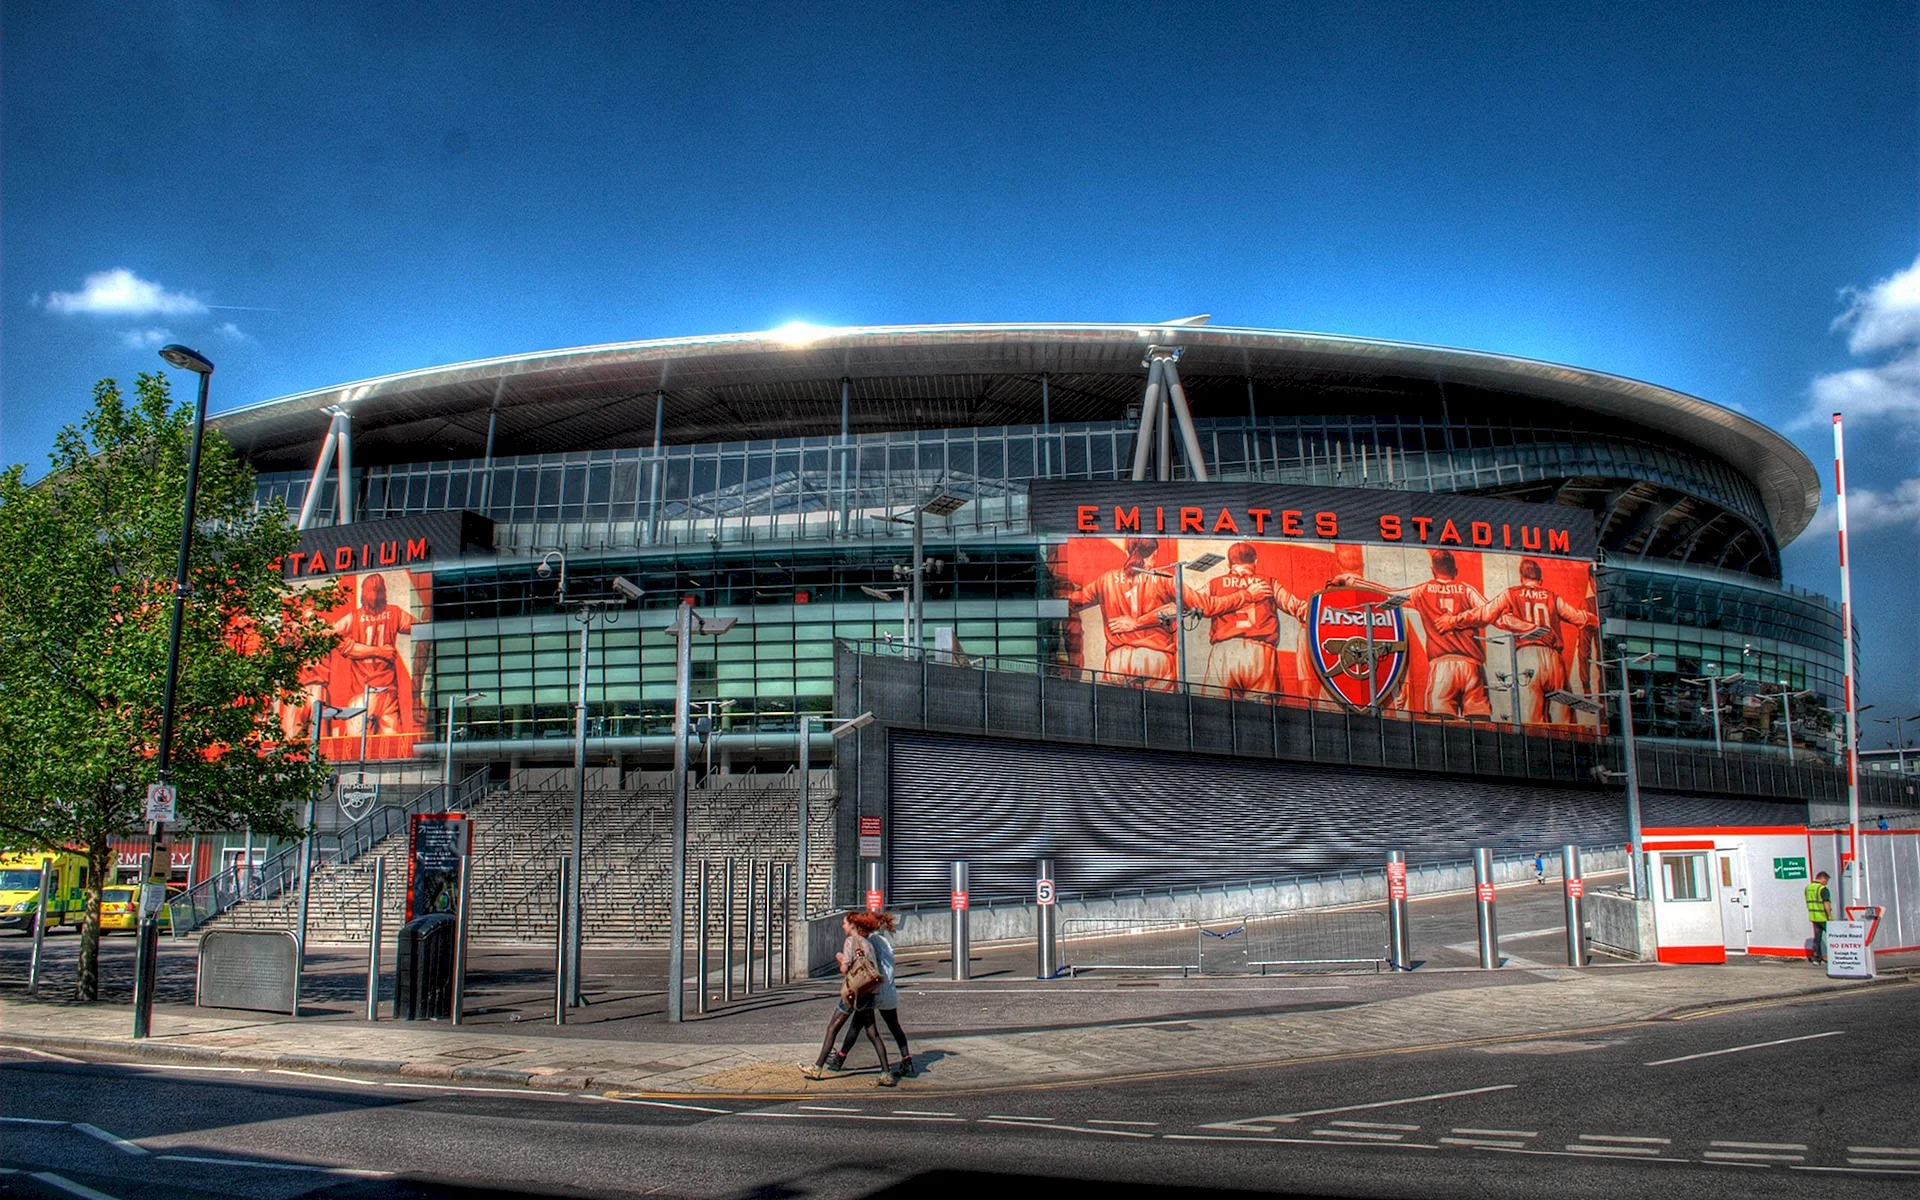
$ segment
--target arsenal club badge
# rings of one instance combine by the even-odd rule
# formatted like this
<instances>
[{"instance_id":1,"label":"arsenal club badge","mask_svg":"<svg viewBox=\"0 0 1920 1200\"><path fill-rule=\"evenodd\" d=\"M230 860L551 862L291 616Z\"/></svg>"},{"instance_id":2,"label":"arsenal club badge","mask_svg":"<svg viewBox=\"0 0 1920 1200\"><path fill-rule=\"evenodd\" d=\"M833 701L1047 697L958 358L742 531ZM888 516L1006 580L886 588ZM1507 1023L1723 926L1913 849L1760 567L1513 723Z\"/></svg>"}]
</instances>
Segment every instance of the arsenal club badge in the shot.
<instances>
[{"instance_id":1,"label":"arsenal club badge","mask_svg":"<svg viewBox=\"0 0 1920 1200\"><path fill-rule=\"evenodd\" d=\"M1314 668L1327 689L1354 711L1371 711L1393 696L1407 665L1406 622L1399 606L1383 593L1368 588L1334 587L1315 594L1310 601L1307 625L1312 640Z\"/></svg>"}]
</instances>

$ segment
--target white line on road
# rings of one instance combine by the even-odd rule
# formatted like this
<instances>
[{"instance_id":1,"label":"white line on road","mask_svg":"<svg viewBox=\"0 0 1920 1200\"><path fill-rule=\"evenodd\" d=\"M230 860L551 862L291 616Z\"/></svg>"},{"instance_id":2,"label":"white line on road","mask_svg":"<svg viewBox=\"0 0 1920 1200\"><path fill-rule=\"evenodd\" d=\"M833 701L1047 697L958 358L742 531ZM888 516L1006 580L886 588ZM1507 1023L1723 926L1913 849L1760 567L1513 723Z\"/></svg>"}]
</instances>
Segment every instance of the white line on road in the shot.
<instances>
[{"instance_id":1,"label":"white line on road","mask_svg":"<svg viewBox=\"0 0 1920 1200\"><path fill-rule=\"evenodd\" d=\"M156 1157L160 1160L237 1167L373 1178L392 1176L393 1172L364 1169L319 1166L304 1164L280 1163L219 1157L164 1154Z\"/></svg>"},{"instance_id":2,"label":"white line on road","mask_svg":"<svg viewBox=\"0 0 1920 1200\"><path fill-rule=\"evenodd\" d=\"M1593 1142L1650 1145L1671 1145L1671 1139L1666 1138L1623 1135L1596 1135L1580 1133L1577 1139L1583 1142Z\"/></svg>"},{"instance_id":3,"label":"white line on road","mask_svg":"<svg viewBox=\"0 0 1920 1200\"><path fill-rule=\"evenodd\" d=\"M987 1114L987 1119L997 1120L1014 1121L1049 1122L1058 1119L1051 1116L1028 1116L1008 1114Z\"/></svg>"},{"instance_id":4,"label":"white line on road","mask_svg":"<svg viewBox=\"0 0 1920 1200\"><path fill-rule=\"evenodd\" d=\"M863 1109L842 1107L806 1105L797 1105L799 1109L811 1111L837 1113L860 1113Z\"/></svg>"},{"instance_id":5,"label":"white line on road","mask_svg":"<svg viewBox=\"0 0 1920 1200\"><path fill-rule=\"evenodd\" d=\"M45 1126L63 1126L68 1123L64 1121L21 1117L0 1117L0 1123Z\"/></svg>"},{"instance_id":6,"label":"white line on road","mask_svg":"<svg viewBox=\"0 0 1920 1200\"><path fill-rule=\"evenodd\" d=\"M1458 1137L1440 1137L1439 1142L1443 1144L1492 1148L1523 1148L1524 1142L1516 1140L1507 1140L1484 1138Z\"/></svg>"},{"instance_id":7,"label":"white line on road","mask_svg":"<svg viewBox=\"0 0 1920 1200\"><path fill-rule=\"evenodd\" d=\"M1404 1140L1404 1134L1342 1129L1317 1129L1310 1132L1311 1137L1397 1142Z\"/></svg>"},{"instance_id":8,"label":"white line on road","mask_svg":"<svg viewBox=\"0 0 1920 1200\"><path fill-rule=\"evenodd\" d=\"M84 1062L84 1060L55 1053L35 1048L12 1045L0 1045L0 1050L13 1051L51 1060L66 1063L78 1064Z\"/></svg>"},{"instance_id":9,"label":"white line on road","mask_svg":"<svg viewBox=\"0 0 1920 1200\"><path fill-rule=\"evenodd\" d=\"M257 1069L250 1067L202 1065L192 1064L173 1064L126 1062L115 1062L101 1065L130 1070L176 1071L190 1071L220 1073L251 1073Z\"/></svg>"},{"instance_id":10,"label":"white line on road","mask_svg":"<svg viewBox=\"0 0 1920 1200\"><path fill-rule=\"evenodd\" d=\"M1591 1159L1604 1156L1593 1153L1607 1148L1601 1147L1572 1147L1564 1151L1525 1148L1515 1149L1488 1145L1472 1147L1490 1152L1521 1155ZM1615 1161L1677 1163L1694 1165L1690 1159L1674 1157L1624 1157L1611 1159ZM1588 1152L1579 1153L1580 1149Z\"/></svg>"},{"instance_id":11,"label":"white line on road","mask_svg":"<svg viewBox=\"0 0 1920 1200\"><path fill-rule=\"evenodd\" d=\"M1661 1060L1656 1060L1642 1064L1648 1067L1666 1065L1739 1052L1843 1035L1846 1031L1837 1030L1820 1033L1732 1047Z\"/></svg>"},{"instance_id":12,"label":"white line on road","mask_svg":"<svg viewBox=\"0 0 1920 1200\"><path fill-rule=\"evenodd\" d=\"M1339 1127L1361 1129L1392 1130L1407 1132L1417 1131L1421 1126L1412 1124L1402 1124L1344 1120L1333 1120L1328 1125Z\"/></svg>"},{"instance_id":13,"label":"white line on road","mask_svg":"<svg viewBox=\"0 0 1920 1200\"><path fill-rule=\"evenodd\" d=\"M1316 1141L1310 1138L1226 1134L1206 1135L1167 1134L1162 1137L1166 1140L1224 1142L1239 1142L1273 1144L1311 1145L1324 1147L1337 1144L1355 1148L1438 1150L1438 1146L1434 1144L1401 1142L1378 1142L1362 1141L1340 1142Z\"/></svg>"},{"instance_id":14,"label":"white line on road","mask_svg":"<svg viewBox=\"0 0 1920 1200\"><path fill-rule=\"evenodd\" d=\"M1900 1175L1905 1176L1920 1175L1920 1168L1903 1170L1896 1169L1853 1166L1847 1167L1808 1165L1796 1165L1788 1166L1788 1170L1873 1175Z\"/></svg>"},{"instance_id":15,"label":"white line on road","mask_svg":"<svg viewBox=\"0 0 1920 1200\"><path fill-rule=\"evenodd\" d=\"M1747 1151L1706 1150L1702 1154L1703 1159L1711 1160L1747 1161L1758 1162L1804 1162L1805 1155Z\"/></svg>"},{"instance_id":16,"label":"white line on road","mask_svg":"<svg viewBox=\"0 0 1920 1200\"><path fill-rule=\"evenodd\" d=\"M366 1086L380 1086L378 1081L336 1076L307 1071L284 1069L269 1069L268 1073L307 1079L328 1081Z\"/></svg>"},{"instance_id":17,"label":"white line on road","mask_svg":"<svg viewBox=\"0 0 1920 1200\"><path fill-rule=\"evenodd\" d=\"M727 1115L733 1115L734 1110L683 1103L679 1103L624 1097L587 1095L585 1098L607 1102Z\"/></svg>"},{"instance_id":18,"label":"white line on road","mask_svg":"<svg viewBox=\"0 0 1920 1200\"><path fill-rule=\"evenodd\" d=\"M129 1155L146 1156L151 1152L135 1143L89 1123L78 1122L72 1127L85 1134L112 1145Z\"/></svg>"},{"instance_id":19,"label":"white line on road","mask_svg":"<svg viewBox=\"0 0 1920 1200\"><path fill-rule=\"evenodd\" d=\"M809 1113L748 1110L727 1114L750 1118L813 1120L836 1120L882 1122L964 1123L964 1119L959 1117L932 1117L847 1113ZM1045 1126L1018 1123L1041 1129Z\"/></svg>"},{"instance_id":20,"label":"white line on road","mask_svg":"<svg viewBox=\"0 0 1920 1200\"><path fill-rule=\"evenodd\" d=\"M1089 1119L1087 1123L1091 1125L1137 1127L1157 1127L1160 1123L1152 1121L1095 1119Z\"/></svg>"},{"instance_id":21,"label":"white line on road","mask_svg":"<svg viewBox=\"0 0 1920 1200\"><path fill-rule=\"evenodd\" d=\"M894 1115L917 1117L956 1117L958 1114L952 1112L929 1110L893 1110Z\"/></svg>"},{"instance_id":22,"label":"white line on road","mask_svg":"<svg viewBox=\"0 0 1920 1200\"><path fill-rule=\"evenodd\" d=\"M1660 1152L1652 1147L1591 1144L1568 1144L1565 1148L1569 1152L1602 1155L1653 1156Z\"/></svg>"},{"instance_id":23,"label":"white line on road","mask_svg":"<svg viewBox=\"0 0 1920 1200\"><path fill-rule=\"evenodd\" d=\"M1293 1123L1303 1118L1441 1100L1515 1089L1520 1085L1504 1084L1443 1093L1280 1114L1202 1125L1205 1129L1228 1129L1250 1127L1268 1123Z\"/></svg>"},{"instance_id":24,"label":"white line on road","mask_svg":"<svg viewBox=\"0 0 1920 1200\"><path fill-rule=\"evenodd\" d=\"M1123 1137L1151 1139L1155 1135L1129 1130L1101 1128L1094 1128L1048 1123L1054 1120L1048 1117L1045 1122L1029 1119L1007 1119L983 1118L981 1123L1010 1127L1017 1127L1062 1132L1071 1132Z\"/></svg>"},{"instance_id":25,"label":"white line on road","mask_svg":"<svg viewBox=\"0 0 1920 1200\"><path fill-rule=\"evenodd\" d=\"M1849 1153L1864 1154L1920 1155L1920 1148L1907 1148L1876 1146L1848 1146Z\"/></svg>"},{"instance_id":26,"label":"white line on road","mask_svg":"<svg viewBox=\"0 0 1920 1200\"><path fill-rule=\"evenodd\" d=\"M86 1200L118 1200L118 1198L78 1183L53 1172L35 1172L32 1177L55 1188Z\"/></svg>"},{"instance_id":27,"label":"white line on road","mask_svg":"<svg viewBox=\"0 0 1920 1200\"><path fill-rule=\"evenodd\" d=\"M1708 1142L1711 1147L1727 1149L1775 1151L1805 1151L1809 1148L1806 1144L1788 1143L1764 1143L1735 1141L1716 1140Z\"/></svg>"},{"instance_id":28,"label":"white line on road","mask_svg":"<svg viewBox=\"0 0 1920 1200\"><path fill-rule=\"evenodd\" d=\"M1462 1135L1473 1135L1502 1138L1531 1138L1539 1136L1537 1131L1517 1131L1481 1128L1459 1127L1452 1129L1452 1133Z\"/></svg>"}]
</instances>

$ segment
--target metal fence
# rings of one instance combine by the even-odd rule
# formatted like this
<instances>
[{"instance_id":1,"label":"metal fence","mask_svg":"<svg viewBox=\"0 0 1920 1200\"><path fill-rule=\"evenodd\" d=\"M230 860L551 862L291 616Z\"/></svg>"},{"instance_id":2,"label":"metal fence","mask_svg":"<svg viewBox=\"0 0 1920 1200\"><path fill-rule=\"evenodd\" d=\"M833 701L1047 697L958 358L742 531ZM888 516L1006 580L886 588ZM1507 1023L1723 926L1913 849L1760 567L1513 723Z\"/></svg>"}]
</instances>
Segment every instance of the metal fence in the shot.
<instances>
[{"instance_id":1,"label":"metal fence","mask_svg":"<svg viewBox=\"0 0 1920 1200\"><path fill-rule=\"evenodd\" d=\"M1215 976L1290 971L1371 968L1377 972L1390 960L1385 915L1376 909L1255 914L1207 921L1104 918L1068 919L1061 924L1060 958L1069 974L1094 970L1129 972L1179 972Z\"/></svg>"},{"instance_id":2,"label":"metal fence","mask_svg":"<svg viewBox=\"0 0 1920 1200\"><path fill-rule=\"evenodd\" d=\"M1070 975L1084 970L1177 971L1183 976L1200 970L1199 922L1184 920L1145 920L1084 918L1062 921L1060 936L1060 959Z\"/></svg>"}]
</instances>

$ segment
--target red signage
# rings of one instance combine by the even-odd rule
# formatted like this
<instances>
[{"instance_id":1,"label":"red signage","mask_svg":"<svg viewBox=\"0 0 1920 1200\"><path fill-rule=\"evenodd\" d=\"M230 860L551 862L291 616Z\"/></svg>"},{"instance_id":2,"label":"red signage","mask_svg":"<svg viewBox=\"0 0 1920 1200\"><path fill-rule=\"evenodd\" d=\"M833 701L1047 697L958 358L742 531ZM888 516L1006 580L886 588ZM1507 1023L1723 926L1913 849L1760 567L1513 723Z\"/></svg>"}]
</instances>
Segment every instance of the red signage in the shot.
<instances>
[{"instance_id":1,"label":"red signage","mask_svg":"<svg viewBox=\"0 0 1920 1200\"><path fill-rule=\"evenodd\" d=\"M1406 900L1408 896L1408 889L1403 877L1399 880L1390 880L1388 886L1389 898L1398 901Z\"/></svg>"},{"instance_id":2,"label":"red signage","mask_svg":"<svg viewBox=\"0 0 1920 1200\"><path fill-rule=\"evenodd\" d=\"M1494 884L1489 883L1484 883L1476 885L1477 899L1481 902L1490 903L1494 902L1496 897Z\"/></svg>"},{"instance_id":3,"label":"red signage","mask_svg":"<svg viewBox=\"0 0 1920 1200\"><path fill-rule=\"evenodd\" d=\"M882 836L883 826L883 819L878 816L861 816L859 820L859 836L877 838Z\"/></svg>"},{"instance_id":4,"label":"red signage","mask_svg":"<svg viewBox=\"0 0 1920 1200\"><path fill-rule=\"evenodd\" d=\"M871 912L880 912L884 909L883 893L877 888L866 892L866 909Z\"/></svg>"},{"instance_id":5,"label":"red signage","mask_svg":"<svg viewBox=\"0 0 1920 1200\"><path fill-rule=\"evenodd\" d=\"M954 911L965 911L968 907L968 893L964 891L952 891L951 896L951 906Z\"/></svg>"},{"instance_id":6,"label":"red signage","mask_svg":"<svg viewBox=\"0 0 1920 1200\"><path fill-rule=\"evenodd\" d=\"M1407 872L1407 863L1400 861L1386 863L1386 875L1389 882L1398 882L1404 884Z\"/></svg>"},{"instance_id":7,"label":"red signage","mask_svg":"<svg viewBox=\"0 0 1920 1200\"><path fill-rule=\"evenodd\" d=\"M1584 896L1584 880L1577 877L1565 880L1566 895L1577 898Z\"/></svg>"}]
</instances>

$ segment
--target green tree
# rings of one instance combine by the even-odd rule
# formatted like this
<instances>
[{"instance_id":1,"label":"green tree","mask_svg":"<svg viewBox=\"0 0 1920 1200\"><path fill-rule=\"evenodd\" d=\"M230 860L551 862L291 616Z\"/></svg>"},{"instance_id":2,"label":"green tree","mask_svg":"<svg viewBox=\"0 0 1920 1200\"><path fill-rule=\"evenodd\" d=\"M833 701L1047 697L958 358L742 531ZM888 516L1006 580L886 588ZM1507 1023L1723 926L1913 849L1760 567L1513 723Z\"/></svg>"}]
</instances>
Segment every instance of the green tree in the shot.
<instances>
[{"instance_id":1,"label":"green tree","mask_svg":"<svg viewBox=\"0 0 1920 1200\"><path fill-rule=\"evenodd\" d=\"M153 781L192 419L191 406L174 406L164 377L142 374L130 403L112 379L97 384L89 413L57 436L48 474L30 485L20 465L0 472L0 843L16 849L83 848L91 867L77 985L79 999L97 999L100 885L110 873L110 837L144 833L144 790ZM325 764L310 761L304 739L283 736L275 701L297 700L301 671L329 651L336 638L319 615L334 601L330 590L296 591L283 579L278 562L298 541L284 507L255 508L252 472L215 431L204 436L189 601L184 611L171 773L179 792L179 829L209 831L241 828L286 836L299 833L298 804L325 781Z\"/></svg>"}]
</instances>

